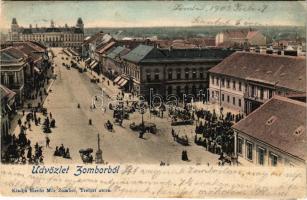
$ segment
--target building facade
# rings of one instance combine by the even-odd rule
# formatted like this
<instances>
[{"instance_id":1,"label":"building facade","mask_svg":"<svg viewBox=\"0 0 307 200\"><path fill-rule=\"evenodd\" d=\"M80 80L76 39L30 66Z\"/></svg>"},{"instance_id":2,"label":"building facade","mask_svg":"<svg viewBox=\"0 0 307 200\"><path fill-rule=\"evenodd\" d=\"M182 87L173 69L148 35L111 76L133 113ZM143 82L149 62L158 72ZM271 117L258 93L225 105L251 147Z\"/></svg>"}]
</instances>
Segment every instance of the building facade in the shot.
<instances>
[{"instance_id":1,"label":"building facade","mask_svg":"<svg viewBox=\"0 0 307 200\"><path fill-rule=\"evenodd\" d=\"M150 93L158 94L164 97L171 95L175 95L182 99L184 94L197 96L200 90L205 91L209 87L208 78L208 70L220 62L226 57L234 52L230 50L218 49L203 49L199 48L189 49L160 49L152 46L140 45L131 51L123 57L125 64L123 72L134 80L134 92L143 96L149 97Z\"/></svg>"},{"instance_id":2,"label":"building facade","mask_svg":"<svg viewBox=\"0 0 307 200\"><path fill-rule=\"evenodd\" d=\"M225 107L248 114L257 108L276 94L282 96L286 96L296 94L304 94L306 91L306 79L305 75L306 71L305 64L306 60L302 57L282 56L253 53L241 52L236 52L227 58L221 63L209 70L210 76L210 85L209 89L210 93L210 101L213 103L218 103L221 107Z\"/></svg>"},{"instance_id":3,"label":"building facade","mask_svg":"<svg viewBox=\"0 0 307 200\"><path fill-rule=\"evenodd\" d=\"M237 47L256 46L265 46L266 44L266 37L259 31L247 29L244 29L240 30L228 30L218 33L215 38L215 42L216 46L231 47Z\"/></svg>"},{"instance_id":4,"label":"building facade","mask_svg":"<svg viewBox=\"0 0 307 200\"><path fill-rule=\"evenodd\" d=\"M245 118L237 123L233 127L235 134L235 153L238 157L239 163L256 165L261 166L304 166L306 158L306 143L305 139L306 131L306 103L294 100L276 95L271 99Z\"/></svg>"},{"instance_id":5,"label":"building facade","mask_svg":"<svg viewBox=\"0 0 307 200\"><path fill-rule=\"evenodd\" d=\"M81 18L78 19L76 26L72 27L64 26L66 27L55 27L54 23L55 22L51 21L50 27L33 27L30 24L29 28L20 27L17 22L16 18L13 18L11 26L11 29L9 33L11 41L33 41L38 42L48 47L72 47L76 48L81 47L84 39L84 26L83 22Z\"/></svg>"}]
</instances>

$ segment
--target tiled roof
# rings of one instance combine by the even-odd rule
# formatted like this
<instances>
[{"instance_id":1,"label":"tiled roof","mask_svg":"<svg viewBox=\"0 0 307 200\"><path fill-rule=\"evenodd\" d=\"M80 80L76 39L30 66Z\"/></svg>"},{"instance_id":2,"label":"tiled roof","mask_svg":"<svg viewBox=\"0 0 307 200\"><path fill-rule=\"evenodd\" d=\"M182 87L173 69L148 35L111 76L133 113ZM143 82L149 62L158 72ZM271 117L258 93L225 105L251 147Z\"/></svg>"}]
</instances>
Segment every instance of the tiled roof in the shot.
<instances>
[{"instance_id":1,"label":"tiled roof","mask_svg":"<svg viewBox=\"0 0 307 200\"><path fill-rule=\"evenodd\" d=\"M96 51L101 54L105 52L115 45L116 44L113 40L112 42L105 44L97 46Z\"/></svg>"},{"instance_id":2,"label":"tiled roof","mask_svg":"<svg viewBox=\"0 0 307 200\"><path fill-rule=\"evenodd\" d=\"M233 128L250 136L266 143L290 154L300 158L306 160L307 145L306 144L306 103L301 102L294 100L289 99L285 97L274 96L274 97L264 104L257 109L252 113L245 118L234 125ZM303 132L299 133L300 129Z\"/></svg>"},{"instance_id":3,"label":"tiled roof","mask_svg":"<svg viewBox=\"0 0 307 200\"><path fill-rule=\"evenodd\" d=\"M211 48L202 48L168 49L160 49L149 46L141 45L134 49L123 58L127 60L138 63L140 62L145 63L161 63L184 62L199 62L212 60L213 61L219 61L223 59L233 53L235 51L225 49Z\"/></svg>"},{"instance_id":4,"label":"tiled roof","mask_svg":"<svg viewBox=\"0 0 307 200\"><path fill-rule=\"evenodd\" d=\"M112 59L114 59L118 56L121 56L126 55L129 51L130 50L124 47L118 46L120 47L116 47L114 50L107 54L107 58L108 57Z\"/></svg>"},{"instance_id":5,"label":"tiled roof","mask_svg":"<svg viewBox=\"0 0 307 200\"><path fill-rule=\"evenodd\" d=\"M48 27L46 28L25 28L21 29L21 32L24 34L42 33L58 32L62 32L79 33L83 33L83 30L79 28L75 27Z\"/></svg>"},{"instance_id":6,"label":"tiled roof","mask_svg":"<svg viewBox=\"0 0 307 200\"><path fill-rule=\"evenodd\" d=\"M251 80L257 80L261 82L268 83L281 87L287 88L292 90L304 92L306 91L306 59L301 57L286 56L266 54L255 53L241 52L236 52L222 61L222 62L217 65L208 71L212 73L220 74L242 79Z\"/></svg>"},{"instance_id":7,"label":"tiled roof","mask_svg":"<svg viewBox=\"0 0 307 200\"><path fill-rule=\"evenodd\" d=\"M86 39L85 39L84 43L87 44L91 43L100 38L102 39L106 33L100 32L99 32L95 34Z\"/></svg>"},{"instance_id":8,"label":"tiled roof","mask_svg":"<svg viewBox=\"0 0 307 200\"><path fill-rule=\"evenodd\" d=\"M136 63L138 63L150 52L155 48L152 46L140 45L134 49L124 56L123 55L123 59Z\"/></svg>"}]
</instances>

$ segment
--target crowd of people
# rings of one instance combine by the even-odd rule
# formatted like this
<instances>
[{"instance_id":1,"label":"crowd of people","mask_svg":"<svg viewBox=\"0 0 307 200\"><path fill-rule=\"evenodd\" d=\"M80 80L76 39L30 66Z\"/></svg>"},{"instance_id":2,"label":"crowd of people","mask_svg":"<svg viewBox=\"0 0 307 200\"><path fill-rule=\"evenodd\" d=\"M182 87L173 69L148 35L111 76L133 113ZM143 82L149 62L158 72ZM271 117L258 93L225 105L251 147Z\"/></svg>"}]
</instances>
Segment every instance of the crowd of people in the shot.
<instances>
[{"instance_id":1,"label":"crowd of people","mask_svg":"<svg viewBox=\"0 0 307 200\"><path fill-rule=\"evenodd\" d=\"M71 159L69 148L64 149L66 148L64 146L62 143L60 147L56 146L55 153L54 151L54 156L57 156L62 157L67 159Z\"/></svg>"},{"instance_id":2,"label":"crowd of people","mask_svg":"<svg viewBox=\"0 0 307 200\"><path fill-rule=\"evenodd\" d=\"M20 132L17 138L14 134L9 136L10 143L9 144L7 148L2 157L2 163L9 164L38 164L43 163L43 155L42 146L39 146L37 142L34 147L36 152L32 153L32 149L31 142L27 137L24 129L20 129Z\"/></svg>"},{"instance_id":3,"label":"crowd of people","mask_svg":"<svg viewBox=\"0 0 307 200\"><path fill-rule=\"evenodd\" d=\"M234 133L231 127L233 123L238 121L242 119L244 115L237 114L239 115L234 115L228 112L225 117L221 114L218 118L214 110L212 113L209 111L202 110L196 112L197 117L205 119L204 123L201 122L196 126L195 131L196 135L195 136L195 143L199 145L203 146L209 151L221 155L222 158L224 154L232 156L234 152Z\"/></svg>"}]
</instances>

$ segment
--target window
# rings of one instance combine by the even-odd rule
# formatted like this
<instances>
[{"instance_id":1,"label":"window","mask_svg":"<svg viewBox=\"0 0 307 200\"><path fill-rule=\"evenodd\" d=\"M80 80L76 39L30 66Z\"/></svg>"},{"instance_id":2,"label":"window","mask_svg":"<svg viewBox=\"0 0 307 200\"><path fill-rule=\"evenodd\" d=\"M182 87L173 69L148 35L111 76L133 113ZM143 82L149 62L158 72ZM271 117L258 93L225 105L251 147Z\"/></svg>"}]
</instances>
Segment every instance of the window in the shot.
<instances>
[{"instance_id":1,"label":"window","mask_svg":"<svg viewBox=\"0 0 307 200\"><path fill-rule=\"evenodd\" d=\"M222 101L224 101L224 94L222 94Z\"/></svg>"},{"instance_id":2,"label":"window","mask_svg":"<svg viewBox=\"0 0 307 200\"><path fill-rule=\"evenodd\" d=\"M185 79L189 79L189 69L185 69Z\"/></svg>"},{"instance_id":3,"label":"window","mask_svg":"<svg viewBox=\"0 0 307 200\"><path fill-rule=\"evenodd\" d=\"M230 102L230 98L227 94L227 102L229 103Z\"/></svg>"},{"instance_id":4,"label":"window","mask_svg":"<svg viewBox=\"0 0 307 200\"><path fill-rule=\"evenodd\" d=\"M214 91L212 91L212 98L214 98Z\"/></svg>"},{"instance_id":5,"label":"window","mask_svg":"<svg viewBox=\"0 0 307 200\"><path fill-rule=\"evenodd\" d=\"M185 94L188 94L189 93L189 89L188 85L185 85L184 91L185 89Z\"/></svg>"},{"instance_id":6,"label":"window","mask_svg":"<svg viewBox=\"0 0 307 200\"><path fill-rule=\"evenodd\" d=\"M196 79L197 78L196 69L193 69L192 76L193 79Z\"/></svg>"},{"instance_id":7,"label":"window","mask_svg":"<svg viewBox=\"0 0 307 200\"><path fill-rule=\"evenodd\" d=\"M253 148L253 144L249 142L246 142L246 153L247 159L252 160L253 160L253 151L252 153Z\"/></svg>"},{"instance_id":8,"label":"window","mask_svg":"<svg viewBox=\"0 0 307 200\"><path fill-rule=\"evenodd\" d=\"M181 87L179 86L176 87L176 92L179 97L181 91Z\"/></svg>"},{"instance_id":9,"label":"window","mask_svg":"<svg viewBox=\"0 0 307 200\"><path fill-rule=\"evenodd\" d=\"M260 88L260 99L263 100L264 94L264 89L262 88Z\"/></svg>"},{"instance_id":10,"label":"window","mask_svg":"<svg viewBox=\"0 0 307 200\"><path fill-rule=\"evenodd\" d=\"M212 75L211 80L212 85L214 85L214 77Z\"/></svg>"},{"instance_id":11,"label":"window","mask_svg":"<svg viewBox=\"0 0 307 200\"><path fill-rule=\"evenodd\" d=\"M180 80L181 78L181 72L179 68L177 71L177 79Z\"/></svg>"},{"instance_id":12,"label":"window","mask_svg":"<svg viewBox=\"0 0 307 200\"><path fill-rule=\"evenodd\" d=\"M172 70L170 68L168 71L168 79L171 80L172 80Z\"/></svg>"},{"instance_id":13,"label":"window","mask_svg":"<svg viewBox=\"0 0 307 200\"><path fill-rule=\"evenodd\" d=\"M216 85L219 85L219 78L217 76L216 81Z\"/></svg>"},{"instance_id":14,"label":"window","mask_svg":"<svg viewBox=\"0 0 307 200\"><path fill-rule=\"evenodd\" d=\"M239 138L238 136L237 145L237 153L242 155L243 145L243 138Z\"/></svg>"},{"instance_id":15,"label":"window","mask_svg":"<svg viewBox=\"0 0 307 200\"><path fill-rule=\"evenodd\" d=\"M200 70L199 68L199 78L202 79L204 78L204 75L202 67Z\"/></svg>"},{"instance_id":16,"label":"window","mask_svg":"<svg viewBox=\"0 0 307 200\"><path fill-rule=\"evenodd\" d=\"M273 90L269 89L269 96L267 97L272 98L272 91Z\"/></svg>"},{"instance_id":17,"label":"window","mask_svg":"<svg viewBox=\"0 0 307 200\"><path fill-rule=\"evenodd\" d=\"M230 88L230 80L227 80L227 88Z\"/></svg>"},{"instance_id":18,"label":"window","mask_svg":"<svg viewBox=\"0 0 307 200\"><path fill-rule=\"evenodd\" d=\"M255 86L252 86L251 89L251 97L254 97L255 95Z\"/></svg>"},{"instance_id":19,"label":"window","mask_svg":"<svg viewBox=\"0 0 307 200\"><path fill-rule=\"evenodd\" d=\"M276 154L270 153L270 158L271 166L277 166L277 162L278 156Z\"/></svg>"},{"instance_id":20,"label":"window","mask_svg":"<svg viewBox=\"0 0 307 200\"><path fill-rule=\"evenodd\" d=\"M259 147L258 148L258 164L260 165L264 165L264 160L265 150L263 148Z\"/></svg>"},{"instance_id":21,"label":"window","mask_svg":"<svg viewBox=\"0 0 307 200\"><path fill-rule=\"evenodd\" d=\"M239 84L239 91L242 91L242 85L240 81Z\"/></svg>"},{"instance_id":22,"label":"window","mask_svg":"<svg viewBox=\"0 0 307 200\"><path fill-rule=\"evenodd\" d=\"M151 80L151 76L150 72L147 72L146 77L147 81L150 82Z\"/></svg>"},{"instance_id":23,"label":"window","mask_svg":"<svg viewBox=\"0 0 307 200\"><path fill-rule=\"evenodd\" d=\"M238 99L238 106L241 107L241 99Z\"/></svg>"},{"instance_id":24,"label":"window","mask_svg":"<svg viewBox=\"0 0 307 200\"><path fill-rule=\"evenodd\" d=\"M235 105L236 104L235 97L233 97L233 105Z\"/></svg>"},{"instance_id":25,"label":"window","mask_svg":"<svg viewBox=\"0 0 307 200\"><path fill-rule=\"evenodd\" d=\"M168 89L168 94L169 96L172 92L172 86L169 86Z\"/></svg>"},{"instance_id":26,"label":"window","mask_svg":"<svg viewBox=\"0 0 307 200\"><path fill-rule=\"evenodd\" d=\"M233 79L233 90L236 90L236 83Z\"/></svg>"},{"instance_id":27,"label":"window","mask_svg":"<svg viewBox=\"0 0 307 200\"><path fill-rule=\"evenodd\" d=\"M154 75L155 80L159 80L159 72L155 72L155 77Z\"/></svg>"},{"instance_id":28,"label":"window","mask_svg":"<svg viewBox=\"0 0 307 200\"><path fill-rule=\"evenodd\" d=\"M221 81L222 88L223 87L225 87L225 81L224 77Z\"/></svg>"}]
</instances>

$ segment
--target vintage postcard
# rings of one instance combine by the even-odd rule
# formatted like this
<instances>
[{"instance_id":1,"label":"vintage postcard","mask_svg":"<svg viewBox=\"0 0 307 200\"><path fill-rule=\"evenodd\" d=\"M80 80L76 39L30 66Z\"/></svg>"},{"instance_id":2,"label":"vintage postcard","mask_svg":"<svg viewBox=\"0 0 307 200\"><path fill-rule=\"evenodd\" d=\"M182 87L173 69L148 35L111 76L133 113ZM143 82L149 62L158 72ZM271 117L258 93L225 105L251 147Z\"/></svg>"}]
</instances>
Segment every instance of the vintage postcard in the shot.
<instances>
[{"instance_id":1,"label":"vintage postcard","mask_svg":"<svg viewBox=\"0 0 307 200\"><path fill-rule=\"evenodd\" d=\"M2 1L0 22L1 52L0 62L1 68L1 141L0 196L81 197L156 197L179 198L252 198L277 199L302 198L306 196L306 34L307 6L305 1Z\"/></svg>"}]
</instances>

